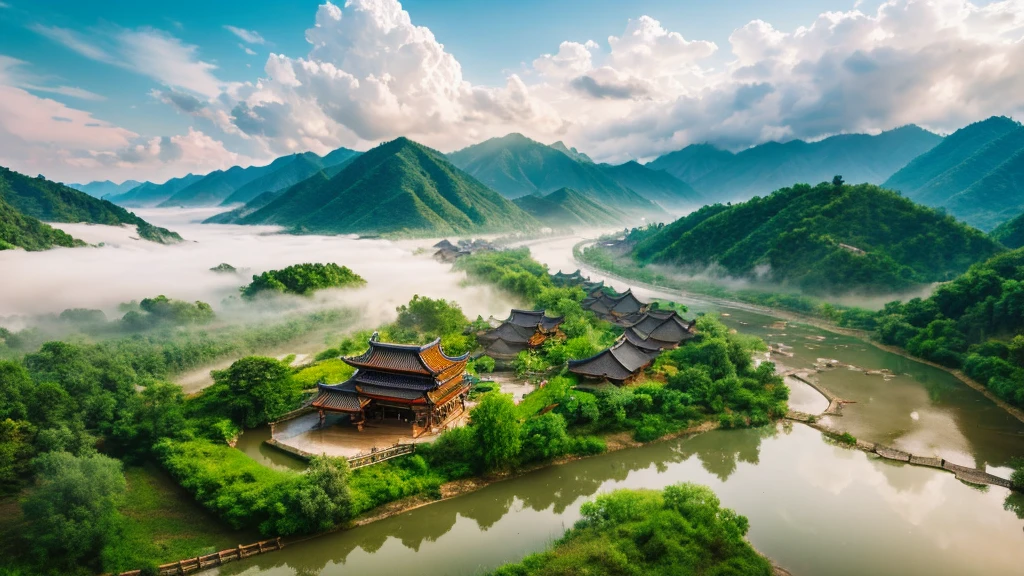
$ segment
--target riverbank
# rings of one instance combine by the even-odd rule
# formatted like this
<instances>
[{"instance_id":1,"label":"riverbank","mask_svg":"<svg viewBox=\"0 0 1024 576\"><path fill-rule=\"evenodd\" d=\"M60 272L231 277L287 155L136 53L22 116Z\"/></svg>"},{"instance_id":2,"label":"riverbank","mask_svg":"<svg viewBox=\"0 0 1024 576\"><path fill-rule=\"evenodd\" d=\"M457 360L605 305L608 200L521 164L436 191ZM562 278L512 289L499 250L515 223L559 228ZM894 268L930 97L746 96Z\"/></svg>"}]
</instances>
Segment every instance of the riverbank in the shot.
<instances>
[{"instance_id":1,"label":"riverbank","mask_svg":"<svg viewBox=\"0 0 1024 576\"><path fill-rule=\"evenodd\" d=\"M979 392L1013 417L1024 424L1024 411L1002 400L982 384L972 379L962 372L912 355L902 348L884 344L872 338L872 333L866 330L838 326L820 318L785 309L771 308L734 300L700 294L673 287L652 284L601 269L578 258L578 248L594 241L586 240L576 244L573 249L573 262L583 270L588 270L619 281L669 295L675 294L684 298L701 300L717 305L766 314L783 320L803 323L828 332L857 338L879 349L925 365L939 369L951 375L964 384Z\"/></svg>"}]
</instances>

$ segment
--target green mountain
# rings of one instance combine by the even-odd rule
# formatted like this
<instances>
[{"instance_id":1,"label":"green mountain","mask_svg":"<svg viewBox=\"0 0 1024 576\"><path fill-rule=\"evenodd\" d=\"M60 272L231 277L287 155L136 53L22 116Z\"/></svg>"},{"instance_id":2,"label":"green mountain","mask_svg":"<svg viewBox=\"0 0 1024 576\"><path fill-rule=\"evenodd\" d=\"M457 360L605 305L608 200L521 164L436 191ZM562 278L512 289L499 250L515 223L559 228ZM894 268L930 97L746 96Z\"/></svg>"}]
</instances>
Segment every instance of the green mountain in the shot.
<instances>
[{"instance_id":1,"label":"green mountain","mask_svg":"<svg viewBox=\"0 0 1024 576\"><path fill-rule=\"evenodd\" d=\"M403 137L380 145L357 157L332 178L322 171L290 188L265 206L240 219L241 224L278 224L300 232L420 235L438 235L490 231L516 231L536 229L539 223L512 203L453 165L440 153Z\"/></svg>"},{"instance_id":2,"label":"green mountain","mask_svg":"<svg viewBox=\"0 0 1024 576\"><path fill-rule=\"evenodd\" d=\"M244 205L228 211L217 214L203 221L204 224L239 224L243 218L262 208L270 203L270 202L284 194L288 189L262 193L251 200ZM316 176L323 172L313 175Z\"/></svg>"},{"instance_id":3,"label":"green mountain","mask_svg":"<svg viewBox=\"0 0 1024 576\"><path fill-rule=\"evenodd\" d=\"M258 178L276 171L293 160L293 156L286 156L274 160L271 164L264 166L254 166L246 167L234 166L226 170L218 170L210 173L180 190L170 197L159 204L158 207L191 207L217 205L239 188Z\"/></svg>"},{"instance_id":4,"label":"green mountain","mask_svg":"<svg viewBox=\"0 0 1024 576\"><path fill-rule=\"evenodd\" d=\"M876 135L846 134L829 137L817 142L794 140L784 143L770 142L747 149L735 154L704 144L697 145L660 157L647 165L652 168L664 170L682 180L707 197L722 201L745 200L797 182L813 184L831 180L834 175L841 174L847 182L879 184L917 156L933 148L942 141L941 137L916 126L910 125Z\"/></svg>"},{"instance_id":5,"label":"green mountain","mask_svg":"<svg viewBox=\"0 0 1024 576\"><path fill-rule=\"evenodd\" d=\"M1004 222L997 227L990 233L990 237L1007 247L1013 249L1024 247L1024 212L1010 220Z\"/></svg>"},{"instance_id":6,"label":"green mountain","mask_svg":"<svg viewBox=\"0 0 1024 576\"><path fill-rule=\"evenodd\" d=\"M514 133L501 138L494 138L449 154L452 163L508 198L516 198L528 195L543 195L562 188L571 188L606 206L620 210L632 216L664 216L663 211L650 201L611 178L599 167L590 162L577 160L565 153Z\"/></svg>"},{"instance_id":7,"label":"green mountain","mask_svg":"<svg viewBox=\"0 0 1024 576\"><path fill-rule=\"evenodd\" d=\"M704 204L704 197L698 193L689 185L667 172L650 168L633 161L618 165L600 164L599 168L615 181L644 197L664 207L671 209L690 209Z\"/></svg>"},{"instance_id":8,"label":"green mountain","mask_svg":"<svg viewBox=\"0 0 1024 576\"><path fill-rule=\"evenodd\" d=\"M893 189L918 202L931 206L946 208L950 213L979 228L990 229L1024 210L1024 126L1006 117L993 117L958 130L933 149L915 159L885 182L883 186Z\"/></svg>"},{"instance_id":9,"label":"green mountain","mask_svg":"<svg viewBox=\"0 0 1024 576\"><path fill-rule=\"evenodd\" d=\"M166 200L182 189L201 179L202 175L189 174L182 177L171 179L162 184L157 184L150 182L146 182L124 193L104 198L123 207L147 207L154 206Z\"/></svg>"},{"instance_id":10,"label":"green mountain","mask_svg":"<svg viewBox=\"0 0 1024 576\"><path fill-rule=\"evenodd\" d=\"M161 243L174 243L182 240L178 234L152 225L130 212L108 201L99 199L61 184L47 180L40 176L34 179L0 166L0 197L22 214L42 221L75 223L82 222L110 225L128 224L137 226L141 237Z\"/></svg>"},{"instance_id":11,"label":"green mountain","mask_svg":"<svg viewBox=\"0 0 1024 576\"><path fill-rule=\"evenodd\" d=\"M116 184L108 179L104 181L95 181L84 184L74 183L68 184L69 187L83 192L97 198L102 198L109 195L115 195L122 194L141 185L143 183L135 180L126 180L120 184Z\"/></svg>"},{"instance_id":12,"label":"green mountain","mask_svg":"<svg viewBox=\"0 0 1024 576\"><path fill-rule=\"evenodd\" d=\"M550 145L550 147L566 155L575 160L587 163L593 163L593 160L586 154L578 151L575 147L569 148L562 141L558 141Z\"/></svg>"},{"instance_id":13,"label":"green mountain","mask_svg":"<svg viewBox=\"0 0 1024 576\"><path fill-rule=\"evenodd\" d=\"M812 187L803 183L741 204L708 206L663 228L634 246L634 256L641 261L699 268L717 265L730 275L764 279L818 293L859 291L884 292L905 289L915 284L950 280L971 266L1003 249L986 235L932 209L921 206L895 193L869 184L835 186L825 183Z\"/></svg>"},{"instance_id":14,"label":"green mountain","mask_svg":"<svg viewBox=\"0 0 1024 576\"><path fill-rule=\"evenodd\" d=\"M237 189L221 202L222 206L245 203L266 192L281 191L310 177L321 170L325 170L330 175L336 174L348 162L360 153L343 148L339 148L322 158L311 152L293 155L277 169L253 180Z\"/></svg>"},{"instance_id":15,"label":"green mountain","mask_svg":"<svg viewBox=\"0 0 1024 576\"><path fill-rule=\"evenodd\" d=\"M57 229L53 228L37 219L23 214L0 197L0 250L6 250L19 247L29 251L45 250L55 246L71 247L84 245L84 243Z\"/></svg>"},{"instance_id":16,"label":"green mountain","mask_svg":"<svg viewBox=\"0 0 1024 576\"><path fill-rule=\"evenodd\" d=\"M545 196L535 195L523 196L514 200L514 203L546 226L557 229L562 228L601 226L618 226L629 218L619 211L596 202L589 197L569 188L562 188Z\"/></svg>"}]
</instances>

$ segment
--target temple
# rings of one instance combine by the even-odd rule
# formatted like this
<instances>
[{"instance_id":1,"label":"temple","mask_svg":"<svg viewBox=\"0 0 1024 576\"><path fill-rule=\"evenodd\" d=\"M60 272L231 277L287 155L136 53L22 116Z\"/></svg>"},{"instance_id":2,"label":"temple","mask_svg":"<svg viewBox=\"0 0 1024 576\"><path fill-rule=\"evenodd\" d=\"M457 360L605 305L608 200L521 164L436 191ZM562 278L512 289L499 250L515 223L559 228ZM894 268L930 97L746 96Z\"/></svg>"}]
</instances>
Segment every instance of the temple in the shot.
<instances>
[{"instance_id":1,"label":"temple","mask_svg":"<svg viewBox=\"0 0 1024 576\"><path fill-rule=\"evenodd\" d=\"M410 423L413 436L440 429L463 413L470 385L463 377L469 354L457 357L447 356L440 347L440 338L424 346L381 343L375 332L369 342L369 349L360 356L342 358L347 363L357 369L352 377L343 383L330 385L322 384L318 386L318 395L310 405L319 410L321 423L325 420L325 411L348 414L351 422L360 430L368 419L395 419Z\"/></svg>"},{"instance_id":2,"label":"temple","mask_svg":"<svg viewBox=\"0 0 1024 576\"><path fill-rule=\"evenodd\" d=\"M552 282L555 286L562 287L583 285L588 279L583 277L579 269L569 274L565 274L560 270L556 273L550 275Z\"/></svg>"},{"instance_id":3,"label":"temple","mask_svg":"<svg viewBox=\"0 0 1024 576\"><path fill-rule=\"evenodd\" d=\"M592 311L600 318L622 326L634 323L648 310L649 305L641 301L628 289L624 293L612 296L602 289L595 295L588 295L581 303L584 309Z\"/></svg>"},{"instance_id":4,"label":"temple","mask_svg":"<svg viewBox=\"0 0 1024 576\"><path fill-rule=\"evenodd\" d=\"M674 311L652 311L645 312L638 320L624 328L624 337L638 347L650 351L671 349L694 337L696 320L687 322Z\"/></svg>"},{"instance_id":5,"label":"temple","mask_svg":"<svg viewBox=\"0 0 1024 576\"><path fill-rule=\"evenodd\" d=\"M542 309L536 311L513 309L508 318L501 323L498 327L478 335L478 339L484 347L483 354L499 361L512 361L521 351L538 347L550 338L565 338L559 327L564 319L560 317L555 318L547 317Z\"/></svg>"},{"instance_id":6,"label":"temple","mask_svg":"<svg viewBox=\"0 0 1024 576\"><path fill-rule=\"evenodd\" d=\"M569 371L586 379L608 380L619 385L631 383L655 360L661 351L656 350L644 350L625 338L620 338L615 345L589 358L567 362Z\"/></svg>"}]
</instances>

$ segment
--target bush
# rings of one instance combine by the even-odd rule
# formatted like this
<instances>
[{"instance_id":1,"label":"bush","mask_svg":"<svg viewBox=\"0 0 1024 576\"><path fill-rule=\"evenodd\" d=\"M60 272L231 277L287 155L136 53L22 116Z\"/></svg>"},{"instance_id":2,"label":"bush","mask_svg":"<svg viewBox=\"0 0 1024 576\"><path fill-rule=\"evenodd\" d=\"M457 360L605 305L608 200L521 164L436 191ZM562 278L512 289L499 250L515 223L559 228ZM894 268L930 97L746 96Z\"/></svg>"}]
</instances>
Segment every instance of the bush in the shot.
<instances>
[{"instance_id":1,"label":"bush","mask_svg":"<svg viewBox=\"0 0 1024 576\"><path fill-rule=\"evenodd\" d=\"M482 373L492 373L495 368L495 360L488 356L481 356L474 361L474 363L476 370Z\"/></svg>"}]
</instances>

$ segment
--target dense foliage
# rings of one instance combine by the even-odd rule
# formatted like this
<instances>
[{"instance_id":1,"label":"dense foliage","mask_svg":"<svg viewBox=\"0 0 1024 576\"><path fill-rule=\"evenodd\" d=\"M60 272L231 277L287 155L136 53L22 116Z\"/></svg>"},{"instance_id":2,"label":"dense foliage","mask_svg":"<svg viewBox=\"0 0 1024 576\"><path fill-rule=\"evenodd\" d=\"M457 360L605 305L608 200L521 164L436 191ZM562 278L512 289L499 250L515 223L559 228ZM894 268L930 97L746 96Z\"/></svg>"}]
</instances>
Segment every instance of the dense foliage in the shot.
<instances>
[{"instance_id":1,"label":"dense foliage","mask_svg":"<svg viewBox=\"0 0 1024 576\"><path fill-rule=\"evenodd\" d=\"M278 224L300 232L376 234L427 236L487 230L498 231L523 231L537 228L537 222L509 201L450 163L441 153L404 138L397 139L380 145L355 158L333 177L321 172L295 185L262 207L242 217L239 222L243 224Z\"/></svg>"},{"instance_id":2,"label":"dense foliage","mask_svg":"<svg viewBox=\"0 0 1024 576\"><path fill-rule=\"evenodd\" d=\"M199 301L192 303L184 301L171 299L163 295L152 298L145 298L138 305L138 310L131 309L122 317L121 321L125 329L135 331L149 329L163 324L174 326L194 324L204 324L213 320L215 315L211 306L205 302ZM129 303L128 308L134 307Z\"/></svg>"},{"instance_id":3,"label":"dense foliage","mask_svg":"<svg viewBox=\"0 0 1024 576\"><path fill-rule=\"evenodd\" d=\"M895 193L870 185L849 186L823 183L816 186L798 185L738 205L706 207L667 226L637 244L633 255L640 261L675 265L693 269L703 269L714 266L731 275L771 281L818 293L838 293L852 291L885 292L907 288L915 284L950 280L974 263L1003 249L985 235L931 209L919 206Z\"/></svg>"},{"instance_id":4,"label":"dense foliage","mask_svg":"<svg viewBox=\"0 0 1024 576\"><path fill-rule=\"evenodd\" d=\"M931 150L915 159L890 177L882 186L899 191L910 199L926 205L944 208L957 217L984 230L988 230L1024 211L1024 202L1021 198L1021 192L1024 188L1024 126L1007 117L992 117L955 131Z\"/></svg>"},{"instance_id":5,"label":"dense foliage","mask_svg":"<svg viewBox=\"0 0 1024 576\"><path fill-rule=\"evenodd\" d=\"M288 365L273 358L250 356L235 361L228 369L212 371L214 384L203 391L200 400L208 413L223 415L240 427L253 428L275 420L287 412L296 408L299 400L302 386L292 378L292 372Z\"/></svg>"},{"instance_id":6,"label":"dense foliage","mask_svg":"<svg viewBox=\"0 0 1024 576\"><path fill-rule=\"evenodd\" d=\"M587 574L650 575L670 575L769 576L774 573L770 562L756 552L744 538L749 528L749 520L730 509L722 508L719 499L709 488L689 483L667 486L663 491L639 490L621 490L601 495L581 507L581 520L547 551L529 556L519 563L502 566L494 574L501 576L545 576Z\"/></svg>"},{"instance_id":7,"label":"dense foliage","mask_svg":"<svg viewBox=\"0 0 1024 576\"><path fill-rule=\"evenodd\" d=\"M45 250L55 246L69 247L84 246L83 242L75 239L61 230L53 228L37 219L21 213L0 197L0 250L20 248L30 251Z\"/></svg>"},{"instance_id":8,"label":"dense foliage","mask_svg":"<svg viewBox=\"0 0 1024 576\"><path fill-rule=\"evenodd\" d=\"M991 232L990 236L995 240L1007 247L1013 249L1024 247L1024 211L1020 215L999 225Z\"/></svg>"},{"instance_id":9,"label":"dense foliage","mask_svg":"<svg viewBox=\"0 0 1024 576\"><path fill-rule=\"evenodd\" d=\"M322 289L361 286L365 284L365 280L346 266L342 266L332 263L305 263L289 266L281 270L270 270L254 276L252 282L241 289L242 297L252 299L262 292L285 293L307 295Z\"/></svg>"},{"instance_id":10,"label":"dense foliage","mask_svg":"<svg viewBox=\"0 0 1024 576\"><path fill-rule=\"evenodd\" d=\"M952 368L962 368L967 375L985 385L1001 398L1019 406L1024 406L1024 249L1018 249L994 257L975 266L953 281L938 287L930 298L911 300L905 303L890 303L879 313L878 334L883 342L903 347L912 354Z\"/></svg>"},{"instance_id":11,"label":"dense foliage","mask_svg":"<svg viewBox=\"0 0 1024 576\"><path fill-rule=\"evenodd\" d=\"M124 224L137 225L140 236L145 239L163 243L181 242L182 238L178 234L152 225L130 212L105 200L98 199L72 188L47 180L41 176L34 178L0 167L0 198L22 214L43 221L76 223L85 222L115 226Z\"/></svg>"}]
</instances>

